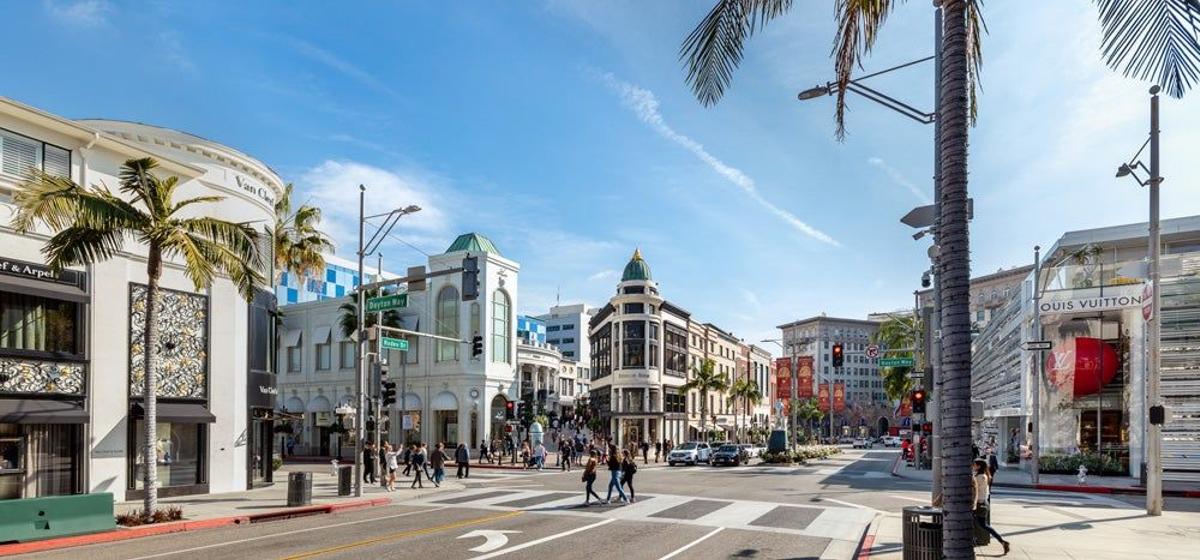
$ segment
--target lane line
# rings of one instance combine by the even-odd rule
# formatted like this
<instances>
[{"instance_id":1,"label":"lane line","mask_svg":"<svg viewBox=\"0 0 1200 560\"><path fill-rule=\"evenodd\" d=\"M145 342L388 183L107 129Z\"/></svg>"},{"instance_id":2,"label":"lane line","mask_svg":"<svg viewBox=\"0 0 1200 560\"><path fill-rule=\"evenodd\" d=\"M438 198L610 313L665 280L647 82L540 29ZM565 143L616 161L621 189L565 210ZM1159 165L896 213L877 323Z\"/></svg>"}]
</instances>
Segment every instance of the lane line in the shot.
<instances>
[{"instance_id":1,"label":"lane line","mask_svg":"<svg viewBox=\"0 0 1200 560\"><path fill-rule=\"evenodd\" d=\"M231 541L201 546L127 559L128 560L146 560L216 548L261 540L313 531L330 529L364 523L380 521L424 513L430 513L449 508L449 505L430 509L425 509L380 517L305 528Z\"/></svg>"},{"instance_id":2,"label":"lane line","mask_svg":"<svg viewBox=\"0 0 1200 560\"><path fill-rule=\"evenodd\" d=\"M659 560L667 560L674 557L696 545L723 530L725 527L719 527L692 542L660 558Z\"/></svg>"},{"instance_id":3,"label":"lane line","mask_svg":"<svg viewBox=\"0 0 1200 560\"><path fill-rule=\"evenodd\" d=\"M338 552L405 538L424 535L447 530L496 521L520 515L524 512L520 510L476 518L425 528L402 531L378 537L312 551L286 557L282 560L303 560L331 553Z\"/></svg>"},{"instance_id":4,"label":"lane line","mask_svg":"<svg viewBox=\"0 0 1200 560\"><path fill-rule=\"evenodd\" d=\"M868 510L869 511L882 513L882 511L872 507L867 506L825 497L821 496L818 500L822 501L826 501L850 507L858 509Z\"/></svg>"},{"instance_id":5,"label":"lane line","mask_svg":"<svg viewBox=\"0 0 1200 560\"><path fill-rule=\"evenodd\" d=\"M485 560L528 548L537 545L598 527L616 521L616 518L608 518L602 521L589 525L570 530L565 532L545 537L506 549L479 556L474 557L470 560Z\"/></svg>"}]
</instances>

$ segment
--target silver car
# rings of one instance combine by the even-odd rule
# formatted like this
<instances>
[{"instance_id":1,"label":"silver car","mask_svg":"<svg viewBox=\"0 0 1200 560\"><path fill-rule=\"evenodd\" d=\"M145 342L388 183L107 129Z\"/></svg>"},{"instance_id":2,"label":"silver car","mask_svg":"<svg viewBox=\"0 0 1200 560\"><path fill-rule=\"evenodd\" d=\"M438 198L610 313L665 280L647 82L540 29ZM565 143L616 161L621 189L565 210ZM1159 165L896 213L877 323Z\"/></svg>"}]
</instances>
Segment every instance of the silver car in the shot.
<instances>
[{"instance_id":1,"label":"silver car","mask_svg":"<svg viewBox=\"0 0 1200 560\"><path fill-rule=\"evenodd\" d=\"M711 464L711 458L712 450L708 444L704 442L686 442L672 449L667 458L669 466L673 466L679 463L694 465L698 463L706 463Z\"/></svg>"}]
</instances>

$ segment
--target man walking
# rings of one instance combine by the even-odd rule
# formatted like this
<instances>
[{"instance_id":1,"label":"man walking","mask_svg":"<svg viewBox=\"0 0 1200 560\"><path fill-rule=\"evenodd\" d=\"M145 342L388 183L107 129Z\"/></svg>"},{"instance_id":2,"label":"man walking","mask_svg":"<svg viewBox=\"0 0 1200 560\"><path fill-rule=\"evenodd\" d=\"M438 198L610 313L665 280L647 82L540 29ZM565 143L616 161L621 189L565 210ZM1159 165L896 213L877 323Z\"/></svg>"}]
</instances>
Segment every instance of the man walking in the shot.
<instances>
[{"instance_id":1,"label":"man walking","mask_svg":"<svg viewBox=\"0 0 1200 560\"><path fill-rule=\"evenodd\" d=\"M363 451L362 459L363 463L363 483L372 484L376 483L375 471L377 459L373 443L367 443Z\"/></svg>"},{"instance_id":2,"label":"man walking","mask_svg":"<svg viewBox=\"0 0 1200 560\"><path fill-rule=\"evenodd\" d=\"M461 442L455 452L455 460L457 467L457 479L469 478L469 449Z\"/></svg>"},{"instance_id":3,"label":"man walking","mask_svg":"<svg viewBox=\"0 0 1200 560\"><path fill-rule=\"evenodd\" d=\"M545 464L545 460L547 451L543 443L539 441L533 451L534 462L538 471L542 470Z\"/></svg>"},{"instance_id":4,"label":"man walking","mask_svg":"<svg viewBox=\"0 0 1200 560\"><path fill-rule=\"evenodd\" d=\"M649 444L643 439L640 444L640 449L642 453L643 457L643 464L648 464L648 458Z\"/></svg>"},{"instance_id":5,"label":"man walking","mask_svg":"<svg viewBox=\"0 0 1200 560\"><path fill-rule=\"evenodd\" d=\"M414 446L414 450L411 455L411 465L414 476L411 488L423 487L423 483L421 478L426 460L425 449L424 442Z\"/></svg>"},{"instance_id":6,"label":"man walking","mask_svg":"<svg viewBox=\"0 0 1200 560\"><path fill-rule=\"evenodd\" d=\"M655 462L657 463L659 462L662 449L662 442L657 440L655 442Z\"/></svg>"}]
</instances>

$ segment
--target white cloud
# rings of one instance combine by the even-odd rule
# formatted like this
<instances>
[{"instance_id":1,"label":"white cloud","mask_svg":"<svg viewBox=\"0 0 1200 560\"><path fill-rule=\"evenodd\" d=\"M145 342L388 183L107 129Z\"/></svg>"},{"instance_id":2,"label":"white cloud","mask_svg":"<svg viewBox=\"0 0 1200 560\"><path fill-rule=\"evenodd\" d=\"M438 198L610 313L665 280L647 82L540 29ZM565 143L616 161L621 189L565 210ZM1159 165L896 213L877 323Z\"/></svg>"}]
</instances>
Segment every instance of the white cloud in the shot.
<instances>
[{"instance_id":1,"label":"white cloud","mask_svg":"<svg viewBox=\"0 0 1200 560\"><path fill-rule=\"evenodd\" d=\"M742 289L742 296L746 303L752 307L756 309L761 307L760 301L756 293L750 290L746 289Z\"/></svg>"},{"instance_id":2,"label":"white cloud","mask_svg":"<svg viewBox=\"0 0 1200 560\"><path fill-rule=\"evenodd\" d=\"M183 45L177 32L173 31L164 31L158 34L158 50L161 57L171 66L187 72L191 72L196 70L195 66Z\"/></svg>"},{"instance_id":3,"label":"white cloud","mask_svg":"<svg viewBox=\"0 0 1200 560\"><path fill-rule=\"evenodd\" d=\"M891 166L880 157L870 157L868 162L884 171L894 183L905 188L924 204L932 204L932 199L925 192L910 181L900 172Z\"/></svg>"},{"instance_id":4,"label":"white cloud","mask_svg":"<svg viewBox=\"0 0 1200 560\"><path fill-rule=\"evenodd\" d=\"M686 149L724 178L739 188L749 198L771 214L805 235L831 245L842 246L837 240L809 225L790 212L765 199L757 189L754 180L740 170L727 164L711 154L699 143L687 136L678 132L667 124L659 110L659 103L653 92L616 78L610 72L602 75L604 83L619 94L624 105L631 110L644 122L660 135Z\"/></svg>"},{"instance_id":5,"label":"white cloud","mask_svg":"<svg viewBox=\"0 0 1200 560\"><path fill-rule=\"evenodd\" d=\"M611 269L605 269L607 270L602 270L593 274L588 277L588 282L595 282L612 278L616 278L618 275L618 271Z\"/></svg>"},{"instance_id":6,"label":"white cloud","mask_svg":"<svg viewBox=\"0 0 1200 560\"><path fill-rule=\"evenodd\" d=\"M84 0L63 3L46 0L44 5L51 16L63 23L83 27L97 27L107 23L107 16L111 9L111 5L105 0Z\"/></svg>"},{"instance_id":7,"label":"white cloud","mask_svg":"<svg viewBox=\"0 0 1200 560\"><path fill-rule=\"evenodd\" d=\"M290 38L287 41L294 51L303 56L328 67L376 91L393 96L398 96L397 92L388 86L376 76L352 63L341 58L329 51L300 39Z\"/></svg>"},{"instance_id":8,"label":"white cloud","mask_svg":"<svg viewBox=\"0 0 1200 560\"><path fill-rule=\"evenodd\" d=\"M442 250L450 235L447 217L441 209L441 195L446 190L444 186L435 185L436 180L414 171L391 171L356 162L329 160L304 172L297 182L298 192L293 204L311 204L322 208L324 221L322 227L338 244L340 255L352 255L357 245L358 196L360 184L366 186L366 214L370 215L386 212L394 208L415 204L423 208L419 212L401 217L393 230L394 235L427 251ZM373 231L369 226L366 231L368 238ZM381 225L382 217L372 222Z\"/></svg>"}]
</instances>

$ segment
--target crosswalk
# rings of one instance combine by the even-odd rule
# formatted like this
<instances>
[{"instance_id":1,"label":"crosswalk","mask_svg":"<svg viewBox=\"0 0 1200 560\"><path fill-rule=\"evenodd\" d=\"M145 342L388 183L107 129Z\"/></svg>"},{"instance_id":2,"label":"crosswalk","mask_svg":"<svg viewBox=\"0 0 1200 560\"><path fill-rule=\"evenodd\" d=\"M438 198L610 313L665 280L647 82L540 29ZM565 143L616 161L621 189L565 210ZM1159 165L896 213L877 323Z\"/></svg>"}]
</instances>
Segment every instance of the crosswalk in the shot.
<instances>
[{"instance_id":1,"label":"crosswalk","mask_svg":"<svg viewBox=\"0 0 1200 560\"><path fill-rule=\"evenodd\" d=\"M845 507L825 507L744 500L703 499L690 496L657 493L638 496L636 503L625 505L614 504L583 506L581 492L504 488L476 488L450 494L438 495L408 503L445 507L449 505L499 511L522 511L544 514L612 518L621 520L670 523L759 531L857 541L874 516L871 510Z\"/></svg>"}]
</instances>

